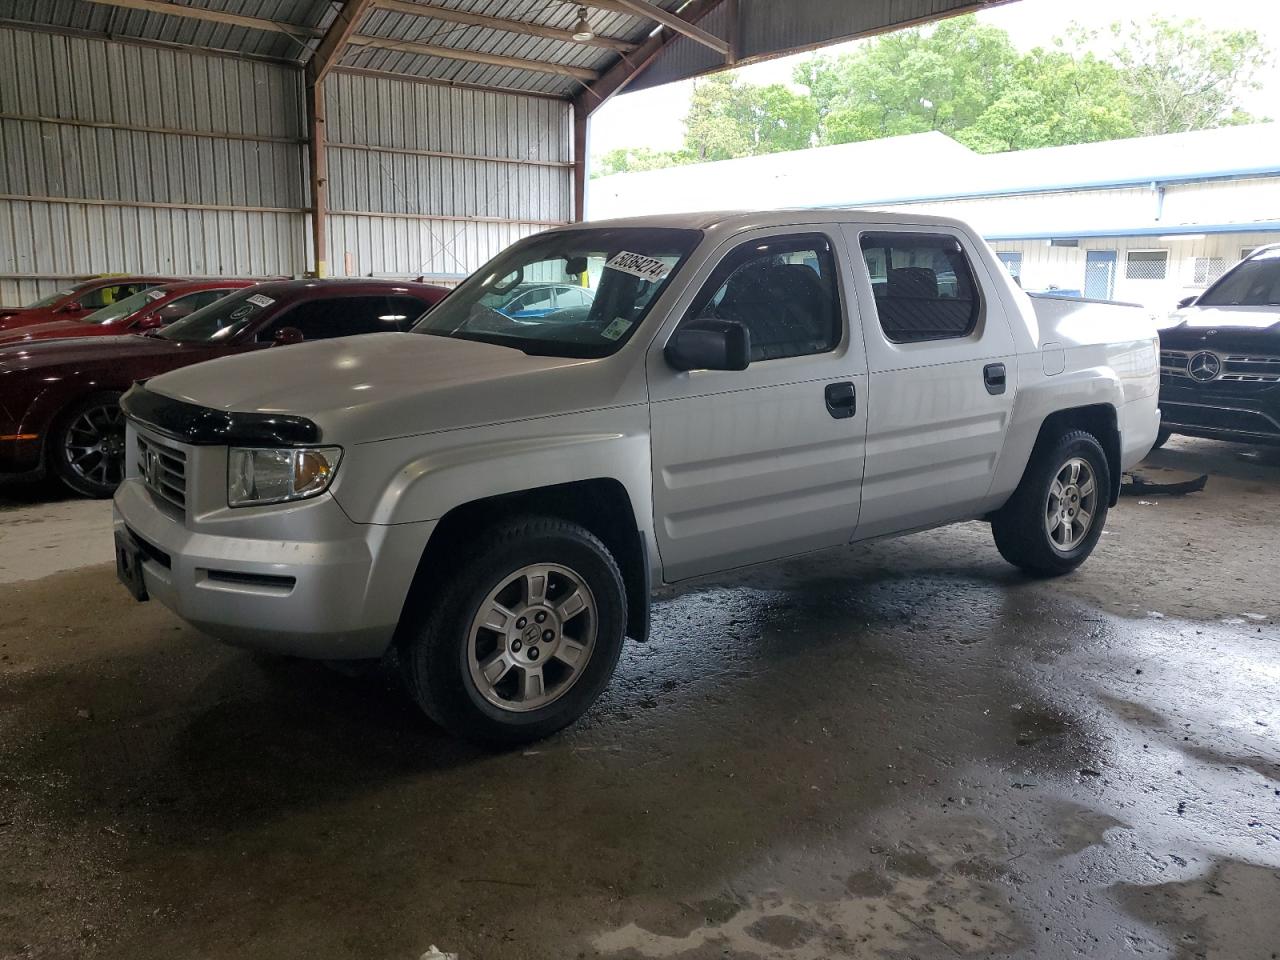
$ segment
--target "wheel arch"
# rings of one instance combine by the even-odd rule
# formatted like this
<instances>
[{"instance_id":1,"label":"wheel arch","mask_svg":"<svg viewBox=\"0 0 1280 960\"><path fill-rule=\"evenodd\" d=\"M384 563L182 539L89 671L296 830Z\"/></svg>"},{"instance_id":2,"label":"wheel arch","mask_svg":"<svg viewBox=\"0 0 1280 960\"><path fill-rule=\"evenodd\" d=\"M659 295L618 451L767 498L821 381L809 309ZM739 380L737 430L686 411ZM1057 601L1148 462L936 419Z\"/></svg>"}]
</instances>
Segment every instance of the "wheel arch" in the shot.
<instances>
[{"instance_id":1,"label":"wheel arch","mask_svg":"<svg viewBox=\"0 0 1280 960\"><path fill-rule=\"evenodd\" d=\"M458 550L475 536L477 528L492 526L517 517L533 515L548 516L579 524L599 538L614 556L623 575L627 604L627 636L639 641L647 640L649 629L649 600L652 576L646 538L638 526L632 500L623 482L608 476L560 483L479 498L453 507L440 518L424 548L410 586L405 612L409 613L410 605L430 605ZM401 624L413 619L402 615Z\"/></svg>"},{"instance_id":2,"label":"wheel arch","mask_svg":"<svg viewBox=\"0 0 1280 960\"><path fill-rule=\"evenodd\" d=\"M1097 403L1055 411L1047 416L1041 424L1033 449L1032 458L1047 444L1054 443L1056 439L1073 430L1085 430L1097 438L1106 456L1110 482L1109 505L1114 507L1118 500L1121 483L1121 441L1116 407L1109 403Z\"/></svg>"}]
</instances>

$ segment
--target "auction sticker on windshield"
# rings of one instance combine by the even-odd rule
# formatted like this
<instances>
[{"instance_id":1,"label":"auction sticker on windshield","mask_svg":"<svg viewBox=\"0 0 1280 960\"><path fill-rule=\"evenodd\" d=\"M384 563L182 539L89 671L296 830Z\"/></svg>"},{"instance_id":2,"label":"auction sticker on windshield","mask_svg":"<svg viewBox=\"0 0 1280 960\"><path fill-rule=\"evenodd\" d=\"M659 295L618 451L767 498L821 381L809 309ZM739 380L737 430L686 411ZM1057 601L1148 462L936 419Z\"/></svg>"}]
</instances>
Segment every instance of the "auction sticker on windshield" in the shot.
<instances>
[{"instance_id":1,"label":"auction sticker on windshield","mask_svg":"<svg viewBox=\"0 0 1280 960\"><path fill-rule=\"evenodd\" d=\"M631 328L632 322L624 318L619 317L615 319L601 332L601 337L613 341L618 339Z\"/></svg>"},{"instance_id":2,"label":"auction sticker on windshield","mask_svg":"<svg viewBox=\"0 0 1280 960\"><path fill-rule=\"evenodd\" d=\"M146 295L147 299L154 301L165 296L164 290L154 289L147 292Z\"/></svg>"},{"instance_id":3,"label":"auction sticker on windshield","mask_svg":"<svg viewBox=\"0 0 1280 960\"><path fill-rule=\"evenodd\" d=\"M650 282L657 282L665 278L670 271L670 266L662 260L626 251L620 251L604 265L608 268L639 277Z\"/></svg>"},{"instance_id":4,"label":"auction sticker on windshield","mask_svg":"<svg viewBox=\"0 0 1280 960\"><path fill-rule=\"evenodd\" d=\"M247 302L263 308L270 306L275 301L271 298L260 294L255 294L246 298Z\"/></svg>"}]
</instances>

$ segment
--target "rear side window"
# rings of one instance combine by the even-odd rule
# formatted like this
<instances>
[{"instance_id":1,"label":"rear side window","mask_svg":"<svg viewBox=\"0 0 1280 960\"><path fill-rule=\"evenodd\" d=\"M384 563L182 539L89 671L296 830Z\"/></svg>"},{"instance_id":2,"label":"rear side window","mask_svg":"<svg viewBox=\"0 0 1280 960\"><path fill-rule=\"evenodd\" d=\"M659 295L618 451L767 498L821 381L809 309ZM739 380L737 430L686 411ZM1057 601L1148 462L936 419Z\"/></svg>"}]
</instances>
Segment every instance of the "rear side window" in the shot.
<instances>
[{"instance_id":1,"label":"rear side window","mask_svg":"<svg viewBox=\"0 0 1280 960\"><path fill-rule=\"evenodd\" d=\"M861 237L861 247L870 277L880 324L887 339L896 344L968 337L975 330L980 310L980 303L969 262L958 240L946 235L899 233L867 233Z\"/></svg>"},{"instance_id":2,"label":"rear side window","mask_svg":"<svg viewBox=\"0 0 1280 960\"><path fill-rule=\"evenodd\" d=\"M691 321L714 319L738 321L750 331L752 362L823 353L833 350L841 340L841 310L835 275L835 262L828 239L820 234L793 235L744 243L726 256L708 282L690 314Z\"/></svg>"}]
</instances>

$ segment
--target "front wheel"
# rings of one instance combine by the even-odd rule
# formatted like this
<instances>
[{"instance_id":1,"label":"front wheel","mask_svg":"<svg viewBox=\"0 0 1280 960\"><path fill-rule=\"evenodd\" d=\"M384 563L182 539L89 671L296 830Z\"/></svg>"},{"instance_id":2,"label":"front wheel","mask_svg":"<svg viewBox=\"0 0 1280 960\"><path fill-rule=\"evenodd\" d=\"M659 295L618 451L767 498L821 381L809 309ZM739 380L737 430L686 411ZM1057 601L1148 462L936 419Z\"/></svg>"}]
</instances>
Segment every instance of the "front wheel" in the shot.
<instances>
[{"instance_id":1,"label":"front wheel","mask_svg":"<svg viewBox=\"0 0 1280 960\"><path fill-rule=\"evenodd\" d=\"M992 519L992 529L997 548L1006 560L1037 576L1057 576L1074 570L1090 555L1102 533L1108 511L1111 485L1110 468L1101 445L1093 435L1085 431L1072 431L1051 443L1038 445L1020 484L1008 503Z\"/></svg>"},{"instance_id":2,"label":"front wheel","mask_svg":"<svg viewBox=\"0 0 1280 960\"><path fill-rule=\"evenodd\" d=\"M404 632L399 657L409 692L428 715L447 730L465 738L509 745L543 738L573 722L585 712L608 684L620 655L626 623L626 598L621 574L614 558L600 540L578 524L551 518L530 518L507 523L480 535L476 543L453 567L457 572L430 601L430 612Z\"/></svg>"},{"instance_id":3,"label":"front wheel","mask_svg":"<svg viewBox=\"0 0 1280 960\"><path fill-rule=\"evenodd\" d=\"M123 479L125 471L125 419L119 405L120 393L104 392L84 398L72 405L59 419L49 438L47 453L54 470L67 486L83 496L94 498L109 498Z\"/></svg>"}]
</instances>

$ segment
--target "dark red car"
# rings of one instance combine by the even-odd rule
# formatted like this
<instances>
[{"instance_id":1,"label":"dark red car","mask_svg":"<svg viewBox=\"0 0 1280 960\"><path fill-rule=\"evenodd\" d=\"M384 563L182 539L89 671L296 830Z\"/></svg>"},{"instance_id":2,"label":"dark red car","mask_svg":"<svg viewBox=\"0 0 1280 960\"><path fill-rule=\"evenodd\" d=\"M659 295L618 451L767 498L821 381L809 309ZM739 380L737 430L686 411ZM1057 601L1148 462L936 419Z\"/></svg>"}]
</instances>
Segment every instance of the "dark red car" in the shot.
<instances>
[{"instance_id":1,"label":"dark red car","mask_svg":"<svg viewBox=\"0 0 1280 960\"><path fill-rule=\"evenodd\" d=\"M93 336L112 336L164 326L183 318L236 290L259 283L252 279L218 278L167 283L144 290L76 319L64 319L21 326L13 330L0 330L0 345L38 340Z\"/></svg>"},{"instance_id":2,"label":"dark red car","mask_svg":"<svg viewBox=\"0 0 1280 960\"><path fill-rule=\"evenodd\" d=\"M38 474L52 470L73 490L90 497L109 497L123 476L124 422L118 406L119 396L136 381L209 359L312 340L406 329L449 291L425 284L387 280L333 280L268 281L233 293L169 326L128 335L0 345L0 474Z\"/></svg>"},{"instance_id":3,"label":"dark red car","mask_svg":"<svg viewBox=\"0 0 1280 960\"><path fill-rule=\"evenodd\" d=\"M179 279L174 277L110 276L90 279L47 296L25 307L12 308L0 307L0 331L8 331L24 326L59 320L78 318L144 290Z\"/></svg>"}]
</instances>

